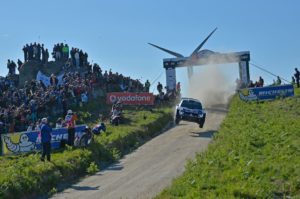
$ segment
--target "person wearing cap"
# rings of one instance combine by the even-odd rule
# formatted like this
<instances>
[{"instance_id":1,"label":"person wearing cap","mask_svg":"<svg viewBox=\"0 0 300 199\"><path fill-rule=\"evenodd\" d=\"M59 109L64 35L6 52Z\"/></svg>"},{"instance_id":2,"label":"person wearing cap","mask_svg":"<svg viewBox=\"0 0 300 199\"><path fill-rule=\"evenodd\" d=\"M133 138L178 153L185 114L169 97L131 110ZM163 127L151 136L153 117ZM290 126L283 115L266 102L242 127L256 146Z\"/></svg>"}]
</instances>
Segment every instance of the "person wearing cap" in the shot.
<instances>
[{"instance_id":1,"label":"person wearing cap","mask_svg":"<svg viewBox=\"0 0 300 199\"><path fill-rule=\"evenodd\" d=\"M41 161L45 161L45 156L47 156L47 160L50 161L51 157L50 158L51 150L51 135L52 129L48 124L48 120L47 118L43 118L41 122L41 136L42 150Z\"/></svg>"},{"instance_id":2,"label":"person wearing cap","mask_svg":"<svg viewBox=\"0 0 300 199\"><path fill-rule=\"evenodd\" d=\"M65 117L65 122L67 126L68 132L68 144L69 146L73 146L74 145L75 135L75 128L77 117L75 114L73 114L72 110L68 110L67 113L67 115Z\"/></svg>"}]
</instances>

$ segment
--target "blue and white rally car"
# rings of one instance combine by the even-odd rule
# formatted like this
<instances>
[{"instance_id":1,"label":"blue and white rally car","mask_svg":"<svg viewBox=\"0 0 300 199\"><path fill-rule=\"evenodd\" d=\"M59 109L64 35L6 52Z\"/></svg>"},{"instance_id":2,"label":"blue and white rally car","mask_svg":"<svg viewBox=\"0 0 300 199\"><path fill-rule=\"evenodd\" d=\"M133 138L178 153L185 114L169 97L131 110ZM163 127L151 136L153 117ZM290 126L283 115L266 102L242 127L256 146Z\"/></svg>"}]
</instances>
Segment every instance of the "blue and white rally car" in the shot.
<instances>
[{"instance_id":1,"label":"blue and white rally car","mask_svg":"<svg viewBox=\"0 0 300 199\"><path fill-rule=\"evenodd\" d=\"M181 120L186 121L198 123L200 128L203 128L205 122L206 114L205 110L204 110L200 101L196 99L190 98L182 98L180 102L176 107L175 118L175 123L178 124Z\"/></svg>"}]
</instances>

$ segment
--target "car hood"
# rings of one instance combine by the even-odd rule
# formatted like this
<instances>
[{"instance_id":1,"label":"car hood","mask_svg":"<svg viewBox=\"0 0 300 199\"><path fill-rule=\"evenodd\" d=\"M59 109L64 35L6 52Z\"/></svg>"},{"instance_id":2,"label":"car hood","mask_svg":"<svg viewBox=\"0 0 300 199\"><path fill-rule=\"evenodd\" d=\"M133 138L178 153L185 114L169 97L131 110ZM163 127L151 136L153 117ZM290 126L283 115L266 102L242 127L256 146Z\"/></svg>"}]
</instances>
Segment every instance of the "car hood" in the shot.
<instances>
[{"instance_id":1,"label":"car hood","mask_svg":"<svg viewBox=\"0 0 300 199\"><path fill-rule=\"evenodd\" d=\"M203 111L199 109L192 109L181 107L181 110L186 113L201 114L203 113Z\"/></svg>"}]
</instances>

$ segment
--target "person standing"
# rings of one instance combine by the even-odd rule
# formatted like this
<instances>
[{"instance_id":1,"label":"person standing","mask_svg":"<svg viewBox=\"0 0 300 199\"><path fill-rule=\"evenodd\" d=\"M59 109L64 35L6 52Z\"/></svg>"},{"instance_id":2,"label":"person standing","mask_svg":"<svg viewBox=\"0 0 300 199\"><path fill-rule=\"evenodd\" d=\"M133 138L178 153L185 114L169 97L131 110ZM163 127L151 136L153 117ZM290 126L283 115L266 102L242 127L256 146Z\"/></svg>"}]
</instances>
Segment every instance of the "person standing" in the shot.
<instances>
[{"instance_id":1,"label":"person standing","mask_svg":"<svg viewBox=\"0 0 300 199\"><path fill-rule=\"evenodd\" d=\"M65 122L67 126L68 132L68 144L69 146L73 146L74 145L75 135L75 128L77 117L75 114L73 114L72 110L68 110L67 114L65 118Z\"/></svg>"},{"instance_id":2,"label":"person standing","mask_svg":"<svg viewBox=\"0 0 300 199\"><path fill-rule=\"evenodd\" d=\"M25 46L24 46L22 50L23 50L24 54L24 61L25 63L28 59L28 45L27 45Z\"/></svg>"},{"instance_id":3,"label":"person standing","mask_svg":"<svg viewBox=\"0 0 300 199\"><path fill-rule=\"evenodd\" d=\"M295 68L295 72L294 76L296 80L297 87L299 88L299 87L300 73L297 68Z\"/></svg>"},{"instance_id":4,"label":"person standing","mask_svg":"<svg viewBox=\"0 0 300 199\"><path fill-rule=\"evenodd\" d=\"M159 93L159 95L162 91L163 87L161 83L159 82L158 81L157 89Z\"/></svg>"},{"instance_id":5,"label":"person standing","mask_svg":"<svg viewBox=\"0 0 300 199\"><path fill-rule=\"evenodd\" d=\"M23 64L23 63L19 58L17 62L18 66L18 72L20 70Z\"/></svg>"},{"instance_id":6,"label":"person standing","mask_svg":"<svg viewBox=\"0 0 300 199\"><path fill-rule=\"evenodd\" d=\"M292 83L291 81L292 85L295 85L296 81L293 75L292 78Z\"/></svg>"},{"instance_id":7,"label":"person standing","mask_svg":"<svg viewBox=\"0 0 300 199\"><path fill-rule=\"evenodd\" d=\"M149 80L146 80L145 85L145 91L148 92L149 92L150 87L150 83Z\"/></svg>"},{"instance_id":8,"label":"person standing","mask_svg":"<svg viewBox=\"0 0 300 199\"><path fill-rule=\"evenodd\" d=\"M69 47L66 43L63 47L62 45L63 60L66 61L69 57Z\"/></svg>"},{"instance_id":9,"label":"person standing","mask_svg":"<svg viewBox=\"0 0 300 199\"><path fill-rule=\"evenodd\" d=\"M45 52L44 64L48 63L49 55L48 49L46 49Z\"/></svg>"},{"instance_id":10,"label":"person standing","mask_svg":"<svg viewBox=\"0 0 300 199\"><path fill-rule=\"evenodd\" d=\"M47 118L43 118L41 122L41 136L42 150L41 161L45 161L45 156L46 156L48 161L52 160L51 159L51 135L52 129L48 124L48 120Z\"/></svg>"},{"instance_id":11,"label":"person standing","mask_svg":"<svg viewBox=\"0 0 300 199\"><path fill-rule=\"evenodd\" d=\"M278 76L277 75L276 85L281 85L281 78Z\"/></svg>"},{"instance_id":12,"label":"person standing","mask_svg":"<svg viewBox=\"0 0 300 199\"><path fill-rule=\"evenodd\" d=\"M76 66L77 69L79 69L80 65L80 56L78 51L76 51L74 55Z\"/></svg>"},{"instance_id":13,"label":"person standing","mask_svg":"<svg viewBox=\"0 0 300 199\"><path fill-rule=\"evenodd\" d=\"M259 87L263 87L264 85L264 80L260 75L258 83L259 85Z\"/></svg>"},{"instance_id":14,"label":"person standing","mask_svg":"<svg viewBox=\"0 0 300 199\"><path fill-rule=\"evenodd\" d=\"M52 86L56 87L58 84L58 78L52 73L50 78L50 82L51 86Z\"/></svg>"}]
</instances>

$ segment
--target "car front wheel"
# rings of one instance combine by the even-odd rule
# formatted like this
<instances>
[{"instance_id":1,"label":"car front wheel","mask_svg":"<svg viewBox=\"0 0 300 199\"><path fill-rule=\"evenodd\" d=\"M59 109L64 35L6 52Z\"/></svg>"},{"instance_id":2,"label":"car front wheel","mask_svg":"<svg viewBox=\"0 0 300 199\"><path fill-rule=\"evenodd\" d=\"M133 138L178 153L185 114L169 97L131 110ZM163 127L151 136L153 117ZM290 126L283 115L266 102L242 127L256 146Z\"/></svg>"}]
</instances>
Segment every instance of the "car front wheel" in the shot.
<instances>
[{"instance_id":1,"label":"car front wheel","mask_svg":"<svg viewBox=\"0 0 300 199\"><path fill-rule=\"evenodd\" d=\"M205 118L204 118L200 120L199 125L200 128L203 128L205 122Z\"/></svg>"},{"instance_id":2,"label":"car front wheel","mask_svg":"<svg viewBox=\"0 0 300 199\"><path fill-rule=\"evenodd\" d=\"M175 124L178 125L180 121L180 120L176 115L175 117Z\"/></svg>"}]
</instances>

